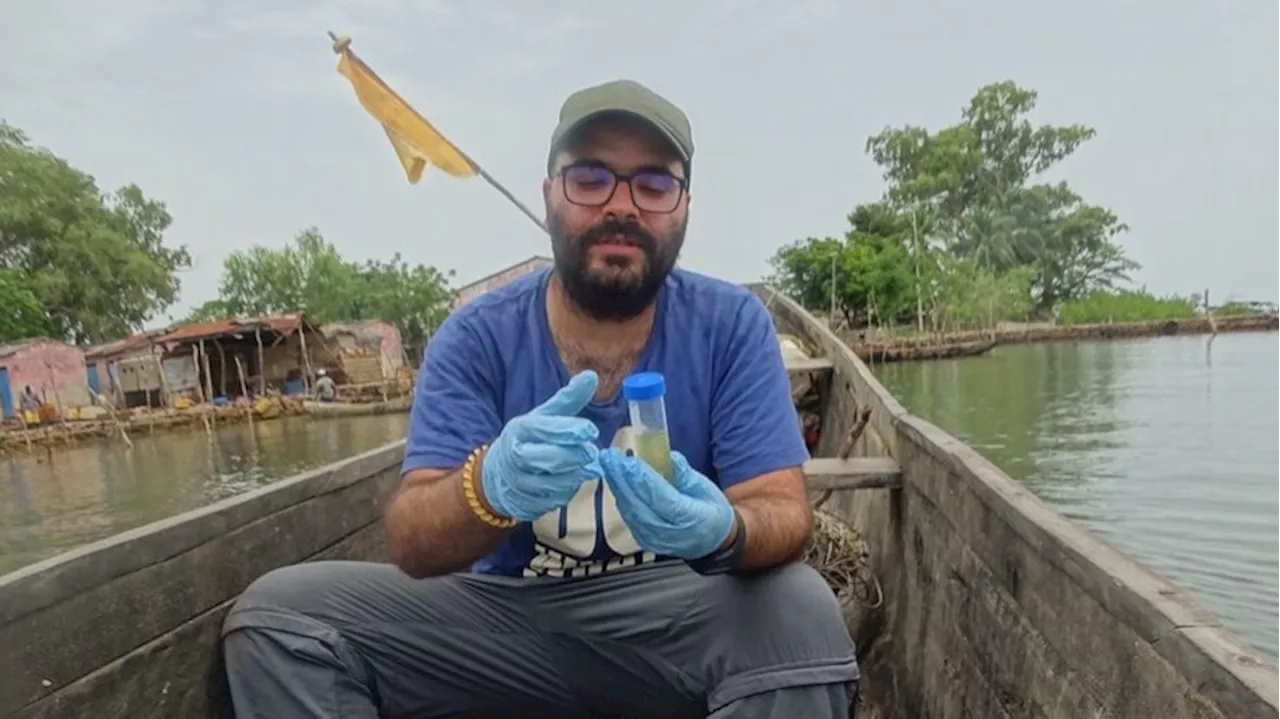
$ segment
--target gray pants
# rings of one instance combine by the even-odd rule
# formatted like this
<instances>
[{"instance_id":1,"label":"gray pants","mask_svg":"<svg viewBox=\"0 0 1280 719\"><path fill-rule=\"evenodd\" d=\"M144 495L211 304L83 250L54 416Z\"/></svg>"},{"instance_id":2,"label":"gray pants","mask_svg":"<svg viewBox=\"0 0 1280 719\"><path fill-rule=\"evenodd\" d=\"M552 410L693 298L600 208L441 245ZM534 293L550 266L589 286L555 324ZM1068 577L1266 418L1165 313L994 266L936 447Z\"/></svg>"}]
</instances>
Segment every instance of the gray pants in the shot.
<instances>
[{"instance_id":1,"label":"gray pants","mask_svg":"<svg viewBox=\"0 0 1280 719\"><path fill-rule=\"evenodd\" d=\"M274 570L251 585L230 612L223 627L226 668L238 719L267 718L488 717L570 719L606 716L738 719L845 719L855 694L858 675L854 647L832 592L812 568L796 563L750 578L699 576L677 561L583 579L524 579L465 574L415 581L392 565L357 562L313 562Z\"/></svg>"}]
</instances>

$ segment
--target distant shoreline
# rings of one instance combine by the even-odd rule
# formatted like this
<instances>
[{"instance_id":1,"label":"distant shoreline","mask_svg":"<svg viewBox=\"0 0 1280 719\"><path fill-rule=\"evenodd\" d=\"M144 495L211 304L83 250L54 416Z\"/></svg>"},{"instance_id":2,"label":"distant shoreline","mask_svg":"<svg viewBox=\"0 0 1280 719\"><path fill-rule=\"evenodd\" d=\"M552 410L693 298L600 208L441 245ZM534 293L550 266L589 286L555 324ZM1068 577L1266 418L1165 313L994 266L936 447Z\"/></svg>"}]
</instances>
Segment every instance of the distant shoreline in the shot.
<instances>
[{"instance_id":1,"label":"distant shoreline","mask_svg":"<svg viewBox=\"0 0 1280 719\"><path fill-rule=\"evenodd\" d=\"M1277 331L1280 327L1280 315L1272 313L1211 317L1207 316L1177 319L1114 323L1066 325L1006 323L991 329L959 331L871 340L845 335L846 342L863 361L883 362L912 361L983 355L998 345L1071 340L1098 340L1195 334Z\"/></svg>"}]
</instances>

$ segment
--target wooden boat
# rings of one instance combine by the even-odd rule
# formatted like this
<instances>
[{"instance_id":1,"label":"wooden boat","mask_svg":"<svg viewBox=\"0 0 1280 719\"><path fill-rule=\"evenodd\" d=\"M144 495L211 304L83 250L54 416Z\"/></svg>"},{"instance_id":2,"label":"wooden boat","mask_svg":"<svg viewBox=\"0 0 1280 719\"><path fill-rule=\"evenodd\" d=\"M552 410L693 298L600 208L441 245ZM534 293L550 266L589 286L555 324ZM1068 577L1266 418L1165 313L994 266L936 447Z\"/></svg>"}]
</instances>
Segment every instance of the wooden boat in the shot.
<instances>
[{"instance_id":1,"label":"wooden boat","mask_svg":"<svg viewBox=\"0 0 1280 719\"><path fill-rule=\"evenodd\" d=\"M1277 674L1182 591L1063 518L967 446L904 410L839 339L790 300L755 286L773 312L778 329L812 350L787 359L814 449L805 471L816 500L825 499L820 516L846 522L858 540L845 557L877 591L869 601L850 600L847 617L860 647L865 700L858 717L916 717L1277 717ZM379 511L396 482L404 443L397 442L223 501L94 543L0 578L0 718L129 717L136 719L230 717L219 651L219 626L232 601L254 578L277 566L319 558L381 559L384 551Z\"/></svg>"},{"instance_id":2,"label":"wooden boat","mask_svg":"<svg viewBox=\"0 0 1280 719\"><path fill-rule=\"evenodd\" d=\"M859 341L852 344L853 353L861 360L875 364L904 361L926 360L978 356L985 354L996 346L998 340L986 338L977 340L932 342L928 340L876 342Z\"/></svg>"},{"instance_id":3,"label":"wooden boat","mask_svg":"<svg viewBox=\"0 0 1280 719\"><path fill-rule=\"evenodd\" d=\"M322 402L310 400L303 401L302 405L305 412L312 417L334 417L368 415L401 412L407 411L412 403L412 394L380 401L366 402Z\"/></svg>"}]
</instances>

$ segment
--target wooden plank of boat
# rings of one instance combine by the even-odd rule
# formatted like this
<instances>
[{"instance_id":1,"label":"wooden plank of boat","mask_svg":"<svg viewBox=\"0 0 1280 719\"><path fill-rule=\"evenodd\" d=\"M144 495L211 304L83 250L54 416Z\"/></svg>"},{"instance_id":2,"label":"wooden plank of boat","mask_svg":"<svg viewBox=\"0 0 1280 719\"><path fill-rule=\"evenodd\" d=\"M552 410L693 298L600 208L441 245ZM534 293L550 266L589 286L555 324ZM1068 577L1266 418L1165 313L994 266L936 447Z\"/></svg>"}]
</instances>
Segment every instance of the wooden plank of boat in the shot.
<instances>
[{"instance_id":1,"label":"wooden plank of boat","mask_svg":"<svg viewBox=\"0 0 1280 719\"><path fill-rule=\"evenodd\" d=\"M787 358L785 362L785 366L789 374L790 373L830 372L834 369L834 363L829 358L823 357L816 358Z\"/></svg>"},{"instance_id":2,"label":"wooden plank of boat","mask_svg":"<svg viewBox=\"0 0 1280 719\"><path fill-rule=\"evenodd\" d=\"M893 459L885 457L860 457L848 459L842 459L834 457L817 457L805 463L806 486L812 490L846 490L884 488L891 489L900 488L902 484L902 470Z\"/></svg>"}]
</instances>

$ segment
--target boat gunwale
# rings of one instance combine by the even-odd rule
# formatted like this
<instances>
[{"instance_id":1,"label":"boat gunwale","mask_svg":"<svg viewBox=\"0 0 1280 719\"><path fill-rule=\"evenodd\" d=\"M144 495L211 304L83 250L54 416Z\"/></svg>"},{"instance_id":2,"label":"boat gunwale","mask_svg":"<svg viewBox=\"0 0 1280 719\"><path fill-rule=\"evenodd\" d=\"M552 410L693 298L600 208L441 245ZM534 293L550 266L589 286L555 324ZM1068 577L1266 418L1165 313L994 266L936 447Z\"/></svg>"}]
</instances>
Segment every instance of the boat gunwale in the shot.
<instances>
[{"instance_id":1,"label":"boat gunwale","mask_svg":"<svg viewBox=\"0 0 1280 719\"><path fill-rule=\"evenodd\" d=\"M88 543L0 576L0 627L144 568L190 551L216 538L306 500L332 493L366 480L369 476L399 466L402 460L404 442L401 438L353 456L277 480L265 486Z\"/></svg>"},{"instance_id":2,"label":"boat gunwale","mask_svg":"<svg viewBox=\"0 0 1280 719\"><path fill-rule=\"evenodd\" d=\"M873 406L871 423L892 458L902 462L899 434L966 481L967 486L1049 565L1059 570L1105 610L1136 633L1185 678L1206 677L1205 663L1231 677L1255 697L1245 704L1256 705L1259 700L1274 711L1280 701L1280 672L1222 623L1221 618L1179 586L1079 524L1066 517L967 444L919 416L913 415L879 382L864 361L829 328L793 300L763 282L747 285L776 316L775 305L783 307L791 319L808 324L808 331L824 345L813 349L829 358L860 400ZM1212 676L1196 689L1226 708L1238 704L1240 696ZM911 486L936 505L937 499L911 478L910 470L903 466L902 486Z\"/></svg>"}]
</instances>

